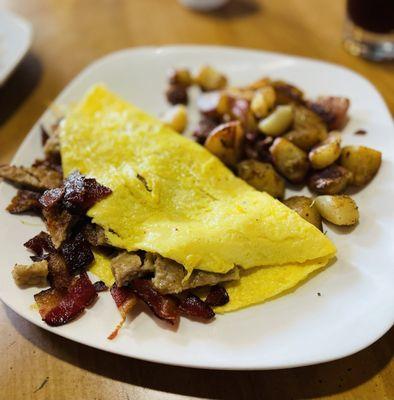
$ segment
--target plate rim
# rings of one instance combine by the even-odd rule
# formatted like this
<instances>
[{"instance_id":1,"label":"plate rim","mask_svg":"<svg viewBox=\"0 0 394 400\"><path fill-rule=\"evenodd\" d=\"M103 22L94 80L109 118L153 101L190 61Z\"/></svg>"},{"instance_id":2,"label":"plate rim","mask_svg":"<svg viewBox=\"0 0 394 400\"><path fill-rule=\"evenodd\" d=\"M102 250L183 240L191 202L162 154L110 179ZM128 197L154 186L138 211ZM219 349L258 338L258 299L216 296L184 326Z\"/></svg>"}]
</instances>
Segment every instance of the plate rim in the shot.
<instances>
[{"instance_id":1,"label":"plate rim","mask_svg":"<svg viewBox=\"0 0 394 400\"><path fill-rule=\"evenodd\" d=\"M270 365L252 361L248 365L236 366L234 361L226 362L213 362L209 364L199 361L193 363L189 362L164 361L160 358L148 355L147 356L131 355L121 349L116 348L112 349L89 343L82 338L74 338L69 332L60 332L55 328L50 327L40 320L35 319L31 312L18 312L8 300L0 286L0 298L7 307L17 314L40 328L72 341L100 350L139 360L174 366L192 368L214 370L271 370L293 368L319 364L333 361L347 357L367 348L381 338L394 324L394 314L391 322L389 321L379 329L374 337L363 344L349 349L349 351L330 357L316 357L311 361L283 363ZM60 98L66 95L73 85L84 79L95 67L112 58L129 53L150 52L159 53L163 51L204 50L230 51L268 55L279 58L289 58L337 68L352 74L366 83L379 97L394 131L394 123L384 98L374 85L367 79L360 74L344 66L334 63L311 58L283 53L254 49L227 46L205 45L183 45L143 46L133 47L122 49L106 54L90 63L68 82L52 101L54 104ZM16 151L11 161L12 163L23 154L27 139L34 134L40 124L45 121L50 112L48 107L33 125ZM0 182L0 188L6 183Z\"/></svg>"}]
</instances>

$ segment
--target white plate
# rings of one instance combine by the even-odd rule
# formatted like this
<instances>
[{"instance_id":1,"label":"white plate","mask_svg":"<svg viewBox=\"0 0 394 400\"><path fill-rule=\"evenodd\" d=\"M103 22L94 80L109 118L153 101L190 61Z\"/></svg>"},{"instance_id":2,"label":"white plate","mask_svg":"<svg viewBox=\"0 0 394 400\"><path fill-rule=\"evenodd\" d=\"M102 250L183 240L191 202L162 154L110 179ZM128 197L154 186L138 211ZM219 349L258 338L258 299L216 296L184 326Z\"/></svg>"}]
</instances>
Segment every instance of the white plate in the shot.
<instances>
[{"instance_id":1,"label":"white plate","mask_svg":"<svg viewBox=\"0 0 394 400\"><path fill-rule=\"evenodd\" d=\"M32 29L30 23L18 16L12 13L4 11L0 11L0 85L4 82L22 59L30 47L32 38Z\"/></svg>"},{"instance_id":2,"label":"white plate","mask_svg":"<svg viewBox=\"0 0 394 400\"><path fill-rule=\"evenodd\" d=\"M218 317L212 324L199 324L182 318L178 333L162 328L162 324L143 312L124 326L116 340L110 341L105 338L119 320L118 312L108 293L100 294L98 302L83 317L63 327L50 328L41 321L37 311L31 308L36 289L21 290L14 285L10 272L14 262L28 262L28 253L21 244L40 231L42 225L35 217L13 216L3 211L16 190L9 185L2 184L0 204L0 241L2 249L0 261L0 296L5 303L20 315L39 326L65 337L100 349L140 359L184 366L225 369L266 369L292 367L323 362L343 357L365 348L379 338L392 326L394 317L394 290L393 211L394 153L393 146L394 130L390 115L380 95L370 83L360 76L342 67L313 60L270 53L218 47L187 46L131 49L114 53L92 64L70 83L57 99L56 103L68 103L76 100L95 82L104 82L115 92L153 114L158 114L168 107L162 94L166 83L166 72L169 67L183 65L193 68L203 63L208 62L228 74L233 84L245 84L264 75L287 80L301 86L311 98L320 94L344 95L351 99L350 121L343 134L344 143L362 143L383 151L384 161L377 177L365 188L354 196L360 208L361 223L349 234L328 227L328 234L338 248L338 260L330 267L290 294L272 301L237 312ZM28 164L41 154L39 127L40 120L27 137L14 159L15 164ZM367 135L353 135L354 131L361 128L367 130Z\"/></svg>"}]
</instances>

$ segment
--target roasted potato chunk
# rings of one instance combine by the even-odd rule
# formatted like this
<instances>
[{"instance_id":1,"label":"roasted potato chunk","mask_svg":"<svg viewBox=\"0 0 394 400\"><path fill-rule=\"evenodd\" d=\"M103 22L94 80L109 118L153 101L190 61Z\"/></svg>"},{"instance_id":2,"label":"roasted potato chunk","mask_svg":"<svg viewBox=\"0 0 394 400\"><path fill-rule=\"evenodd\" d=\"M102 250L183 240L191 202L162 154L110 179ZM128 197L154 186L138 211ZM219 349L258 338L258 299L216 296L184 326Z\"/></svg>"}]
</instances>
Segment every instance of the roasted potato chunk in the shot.
<instances>
[{"instance_id":1,"label":"roasted potato chunk","mask_svg":"<svg viewBox=\"0 0 394 400\"><path fill-rule=\"evenodd\" d=\"M298 103L303 101L303 92L296 87L283 81L279 80L271 83L276 93L276 103L281 105L282 104Z\"/></svg>"},{"instance_id":2,"label":"roasted potato chunk","mask_svg":"<svg viewBox=\"0 0 394 400\"><path fill-rule=\"evenodd\" d=\"M248 132L252 132L256 130L256 121L250 107L250 102L242 98L231 98L230 101L230 115L231 119L235 119L241 122L243 128Z\"/></svg>"},{"instance_id":3,"label":"roasted potato chunk","mask_svg":"<svg viewBox=\"0 0 394 400\"><path fill-rule=\"evenodd\" d=\"M320 230L322 230L322 220L320 215L314 203L313 199L305 196L294 196L282 201L285 205L299 214L303 218L307 221L315 226Z\"/></svg>"},{"instance_id":4,"label":"roasted potato chunk","mask_svg":"<svg viewBox=\"0 0 394 400\"><path fill-rule=\"evenodd\" d=\"M344 97L334 96L320 96L317 100L309 102L308 103L309 108L318 114L325 122L329 130L335 130L343 128L347 121L347 112L349 108L350 104L350 100Z\"/></svg>"},{"instance_id":5,"label":"roasted potato chunk","mask_svg":"<svg viewBox=\"0 0 394 400\"><path fill-rule=\"evenodd\" d=\"M309 167L309 162L306 153L284 138L276 138L274 142L270 148L270 152L273 158L273 162L276 169L292 183L301 183L307 174Z\"/></svg>"},{"instance_id":6,"label":"roasted potato chunk","mask_svg":"<svg viewBox=\"0 0 394 400\"><path fill-rule=\"evenodd\" d=\"M332 164L332 165L322 170L315 173L310 177L308 185L311 191L321 194L328 194L332 195L340 193L344 191L352 179L352 173L346 169L336 164Z\"/></svg>"},{"instance_id":7,"label":"roasted potato chunk","mask_svg":"<svg viewBox=\"0 0 394 400\"><path fill-rule=\"evenodd\" d=\"M284 194L285 186L283 178L279 176L270 163L264 163L254 160L245 160L237 165L238 176L259 191L264 191L276 198L282 198Z\"/></svg>"},{"instance_id":8,"label":"roasted potato chunk","mask_svg":"<svg viewBox=\"0 0 394 400\"><path fill-rule=\"evenodd\" d=\"M179 85L169 85L166 91L166 97L168 102L173 105L182 104L187 104L188 102L188 96L187 89L185 86Z\"/></svg>"},{"instance_id":9,"label":"roasted potato chunk","mask_svg":"<svg viewBox=\"0 0 394 400\"><path fill-rule=\"evenodd\" d=\"M340 164L348 170L352 172L353 176L351 183L356 186L361 186L367 184L375 175L380 168L382 155L381 152L364 146L345 146L342 150L340 160Z\"/></svg>"},{"instance_id":10,"label":"roasted potato chunk","mask_svg":"<svg viewBox=\"0 0 394 400\"><path fill-rule=\"evenodd\" d=\"M286 132L287 129L291 126L293 119L293 115L292 106L288 105L283 105L277 107L270 115L259 122L258 127L261 132L268 136L278 136Z\"/></svg>"},{"instance_id":11,"label":"roasted potato chunk","mask_svg":"<svg viewBox=\"0 0 394 400\"><path fill-rule=\"evenodd\" d=\"M226 76L222 74L212 67L207 65L204 65L198 70L196 75L194 78L195 83L204 91L209 91L223 89L227 84L227 80Z\"/></svg>"},{"instance_id":12,"label":"roasted potato chunk","mask_svg":"<svg viewBox=\"0 0 394 400\"><path fill-rule=\"evenodd\" d=\"M292 129L296 131L307 132L309 133L311 138L315 138L315 143L313 143L311 147L315 144L327 138L327 129L325 124L321 118L317 114L310 110L306 107L301 105L295 105L293 108L293 113L294 117L293 122L293 127Z\"/></svg>"},{"instance_id":13,"label":"roasted potato chunk","mask_svg":"<svg viewBox=\"0 0 394 400\"><path fill-rule=\"evenodd\" d=\"M267 116L270 111L274 106L276 98L275 92L272 86L266 86L256 91L252 99L251 104L251 109L254 114L257 118L263 118Z\"/></svg>"},{"instance_id":14,"label":"roasted potato chunk","mask_svg":"<svg viewBox=\"0 0 394 400\"><path fill-rule=\"evenodd\" d=\"M230 111L230 98L225 92L221 91L216 91L212 92L204 93L197 99L197 106L200 113L209 118L214 119L219 118Z\"/></svg>"},{"instance_id":15,"label":"roasted potato chunk","mask_svg":"<svg viewBox=\"0 0 394 400\"><path fill-rule=\"evenodd\" d=\"M341 153L341 139L340 134L336 132L332 132L324 141L317 145L313 147L308 156L312 166L315 169L322 169L334 163L339 157Z\"/></svg>"},{"instance_id":16,"label":"roasted potato chunk","mask_svg":"<svg viewBox=\"0 0 394 400\"><path fill-rule=\"evenodd\" d=\"M350 197L346 195L342 195L334 196L326 195L324 196L318 196L315 200L315 204L317 209L322 217L333 224L342 226L343 225L347 226L356 224L359 220L359 213L358 208L354 200Z\"/></svg>"},{"instance_id":17,"label":"roasted potato chunk","mask_svg":"<svg viewBox=\"0 0 394 400\"><path fill-rule=\"evenodd\" d=\"M176 105L171 108L163 115L162 120L164 123L176 131L182 133L185 129L187 125L188 120L186 107L183 105Z\"/></svg>"},{"instance_id":18,"label":"roasted potato chunk","mask_svg":"<svg viewBox=\"0 0 394 400\"><path fill-rule=\"evenodd\" d=\"M313 146L320 142L320 138L318 133L316 129L305 129L303 130L292 130L287 133L283 136L285 138L301 149L305 151L309 151Z\"/></svg>"},{"instance_id":19,"label":"roasted potato chunk","mask_svg":"<svg viewBox=\"0 0 394 400\"><path fill-rule=\"evenodd\" d=\"M210 133L205 142L204 145L208 150L219 158L224 164L231 166L235 165L239 160L242 150L242 145L244 137L244 131L240 122L238 121L230 121L232 122L225 123L218 126Z\"/></svg>"},{"instance_id":20,"label":"roasted potato chunk","mask_svg":"<svg viewBox=\"0 0 394 400\"><path fill-rule=\"evenodd\" d=\"M191 74L189 70L185 68L178 68L176 69L171 69L169 72L169 83L173 85L181 85L185 87L188 87L192 85L193 81Z\"/></svg>"}]
</instances>

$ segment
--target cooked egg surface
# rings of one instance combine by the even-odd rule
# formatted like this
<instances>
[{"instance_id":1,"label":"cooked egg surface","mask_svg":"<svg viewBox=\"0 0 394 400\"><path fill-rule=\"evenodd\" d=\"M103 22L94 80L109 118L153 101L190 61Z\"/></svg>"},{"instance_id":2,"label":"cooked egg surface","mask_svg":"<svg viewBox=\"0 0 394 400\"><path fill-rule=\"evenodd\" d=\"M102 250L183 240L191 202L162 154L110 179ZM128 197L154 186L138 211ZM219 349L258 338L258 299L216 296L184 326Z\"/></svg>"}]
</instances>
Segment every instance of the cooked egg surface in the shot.
<instances>
[{"instance_id":1,"label":"cooked egg surface","mask_svg":"<svg viewBox=\"0 0 394 400\"><path fill-rule=\"evenodd\" d=\"M95 275L101 280L109 287L113 285L115 281L110 265L110 259L103 253L93 249L94 260L89 269L89 271Z\"/></svg>"},{"instance_id":2,"label":"cooked egg surface","mask_svg":"<svg viewBox=\"0 0 394 400\"><path fill-rule=\"evenodd\" d=\"M215 308L215 312L222 313L233 311L265 301L281 294L291 289L293 289L299 284L306 280L312 273L319 270L325 266L329 259L326 257L319 260L304 263L301 265L294 264L266 267L254 268L243 272L240 280L224 284L228 293L230 300L225 306Z\"/></svg>"},{"instance_id":3,"label":"cooked egg surface","mask_svg":"<svg viewBox=\"0 0 394 400\"><path fill-rule=\"evenodd\" d=\"M112 194L89 210L88 215L106 231L106 235L113 245L130 250L140 249L160 254L177 261L190 271L195 268L223 273L238 265L246 269L258 266L282 265L332 257L336 250L328 238L317 229L281 203L265 193L257 191L238 178L214 156L203 147L182 136L132 105L122 100L99 84L89 91L79 105L72 109L62 123L61 138L61 154L65 176L75 170L92 177L113 190Z\"/></svg>"}]
</instances>

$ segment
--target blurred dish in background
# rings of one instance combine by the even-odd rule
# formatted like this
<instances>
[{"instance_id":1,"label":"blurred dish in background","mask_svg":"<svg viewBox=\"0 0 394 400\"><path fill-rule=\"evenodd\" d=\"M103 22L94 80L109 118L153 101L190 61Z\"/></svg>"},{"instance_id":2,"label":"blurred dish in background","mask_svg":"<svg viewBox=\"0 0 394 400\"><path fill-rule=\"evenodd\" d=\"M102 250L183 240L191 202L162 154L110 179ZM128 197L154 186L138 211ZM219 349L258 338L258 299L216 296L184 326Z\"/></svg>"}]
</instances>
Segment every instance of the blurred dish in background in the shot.
<instances>
[{"instance_id":1,"label":"blurred dish in background","mask_svg":"<svg viewBox=\"0 0 394 400\"><path fill-rule=\"evenodd\" d=\"M225 4L229 2L229 0L179 0L181 4L189 8L194 9L200 11L211 11L219 8L224 6Z\"/></svg>"},{"instance_id":2,"label":"blurred dish in background","mask_svg":"<svg viewBox=\"0 0 394 400\"><path fill-rule=\"evenodd\" d=\"M394 59L394 0L347 0L347 19L344 32L344 47L352 54L376 61L390 60Z\"/></svg>"},{"instance_id":3,"label":"blurred dish in background","mask_svg":"<svg viewBox=\"0 0 394 400\"><path fill-rule=\"evenodd\" d=\"M22 18L10 12L0 11L0 85L4 83L9 76L25 55L30 47L32 38L32 29L31 24Z\"/></svg>"}]
</instances>

